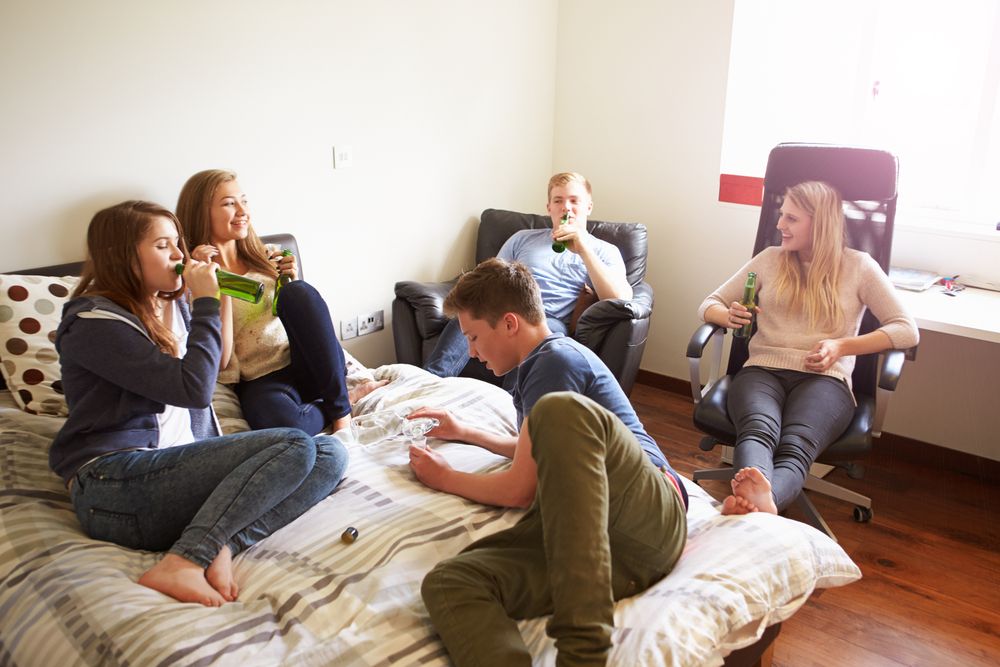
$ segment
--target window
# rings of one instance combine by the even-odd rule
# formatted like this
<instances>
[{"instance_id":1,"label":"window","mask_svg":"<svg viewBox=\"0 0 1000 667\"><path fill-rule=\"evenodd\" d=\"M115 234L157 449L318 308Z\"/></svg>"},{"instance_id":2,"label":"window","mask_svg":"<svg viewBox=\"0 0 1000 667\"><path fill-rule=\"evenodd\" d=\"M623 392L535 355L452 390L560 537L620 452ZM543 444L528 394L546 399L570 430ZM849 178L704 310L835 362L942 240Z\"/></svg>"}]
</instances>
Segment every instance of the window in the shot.
<instances>
[{"instance_id":1,"label":"window","mask_svg":"<svg viewBox=\"0 0 1000 667\"><path fill-rule=\"evenodd\" d=\"M947 3L914 2L906 0L845 0L834 4L815 0L736 0L735 6L721 169L724 174L762 177L768 150L781 141L811 141L867 146L893 151L900 159L898 222L991 229L1000 221L1000 8L999 0L957 0Z\"/></svg>"}]
</instances>

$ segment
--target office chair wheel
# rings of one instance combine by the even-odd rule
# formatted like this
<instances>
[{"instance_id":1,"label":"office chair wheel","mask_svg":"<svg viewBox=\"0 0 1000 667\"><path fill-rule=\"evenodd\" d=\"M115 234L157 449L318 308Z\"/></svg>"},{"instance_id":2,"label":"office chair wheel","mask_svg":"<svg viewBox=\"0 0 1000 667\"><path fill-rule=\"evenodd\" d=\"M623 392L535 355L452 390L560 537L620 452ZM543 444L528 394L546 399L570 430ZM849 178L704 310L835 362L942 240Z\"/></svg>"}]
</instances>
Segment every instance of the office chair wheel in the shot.
<instances>
[{"instance_id":1,"label":"office chair wheel","mask_svg":"<svg viewBox=\"0 0 1000 667\"><path fill-rule=\"evenodd\" d=\"M853 462L846 465L845 468L847 475L852 479L860 479L864 478L866 470L864 464L855 462Z\"/></svg>"},{"instance_id":2,"label":"office chair wheel","mask_svg":"<svg viewBox=\"0 0 1000 667\"><path fill-rule=\"evenodd\" d=\"M714 437L710 436L705 436L700 440L699 447L700 449L707 452L712 451L718 442Z\"/></svg>"},{"instance_id":3,"label":"office chair wheel","mask_svg":"<svg viewBox=\"0 0 1000 667\"><path fill-rule=\"evenodd\" d=\"M873 516L873 512L871 508L860 506L856 506L853 511L853 517L856 523L866 523L870 522Z\"/></svg>"}]
</instances>

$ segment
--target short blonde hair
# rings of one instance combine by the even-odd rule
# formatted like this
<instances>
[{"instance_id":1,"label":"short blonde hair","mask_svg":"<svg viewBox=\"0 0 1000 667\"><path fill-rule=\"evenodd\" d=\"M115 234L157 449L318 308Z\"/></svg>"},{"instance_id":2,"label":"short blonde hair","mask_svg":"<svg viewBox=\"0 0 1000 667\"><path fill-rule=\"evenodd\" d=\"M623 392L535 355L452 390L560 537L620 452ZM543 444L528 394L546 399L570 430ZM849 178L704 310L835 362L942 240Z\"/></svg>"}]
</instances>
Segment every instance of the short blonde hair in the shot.
<instances>
[{"instance_id":1,"label":"short blonde hair","mask_svg":"<svg viewBox=\"0 0 1000 667\"><path fill-rule=\"evenodd\" d=\"M588 195L592 196L592 188L590 182L581 174L574 172L563 172L553 175L548 181L547 200L551 198L551 192L555 187L567 185L572 182L576 182L582 184L587 191Z\"/></svg>"}]
</instances>

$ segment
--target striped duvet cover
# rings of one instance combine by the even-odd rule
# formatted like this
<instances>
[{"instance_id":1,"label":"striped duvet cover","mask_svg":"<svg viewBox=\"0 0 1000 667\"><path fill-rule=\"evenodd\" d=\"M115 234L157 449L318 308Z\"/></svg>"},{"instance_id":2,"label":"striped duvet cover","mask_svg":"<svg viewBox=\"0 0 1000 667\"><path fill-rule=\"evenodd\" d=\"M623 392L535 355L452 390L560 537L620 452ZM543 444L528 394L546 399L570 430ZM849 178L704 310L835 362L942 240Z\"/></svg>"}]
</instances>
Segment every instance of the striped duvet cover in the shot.
<instances>
[{"instance_id":1,"label":"striped duvet cover","mask_svg":"<svg viewBox=\"0 0 1000 667\"><path fill-rule=\"evenodd\" d=\"M409 472L405 445L400 437L368 446L352 445L348 475L336 492L306 514L235 559L234 568L240 588L239 600L217 609L182 603L134 583L160 556L89 539L81 532L61 481L47 467L47 449L62 420L22 413L6 391L0 393L0 665L57 666L110 664L149 667L161 665L449 665L419 596L420 581L431 567L475 539L514 524L521 512L484 506L427 489ZM645 593L617 604L612 665L718 665L729 651L754 643L767 626L791 616L816 587L841 585L859 578L859 570L836 544L812 528L774 516L720 517L717 503L690 483L689 543L675 571ZM509 396L496 387L465 378L439 379L411 366L393 365L373 369L375 377L393 380L356 405L356 412L427 405L448 407L461 418L498 432L514 433L514 412ZM487 471L507 465L505 460L473 446L429 440L457 469ZM554 648L544 631L546 618L520 622L521 630L539 665L554 664ZM220 386L214 404L226 432L245 429L233 392ZM348 525L358 529L359 540L348 545L339 538Z\"/></svg>"}]
</instances>

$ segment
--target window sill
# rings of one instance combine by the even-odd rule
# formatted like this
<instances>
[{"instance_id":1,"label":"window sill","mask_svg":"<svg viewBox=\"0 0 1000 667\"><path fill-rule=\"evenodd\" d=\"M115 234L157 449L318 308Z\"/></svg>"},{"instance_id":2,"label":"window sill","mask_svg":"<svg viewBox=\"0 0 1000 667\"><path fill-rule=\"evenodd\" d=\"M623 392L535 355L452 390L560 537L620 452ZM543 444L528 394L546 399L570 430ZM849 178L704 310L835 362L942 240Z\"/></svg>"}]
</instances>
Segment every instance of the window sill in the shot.
<instances>
[{"instance_id":1,"label":"window sill","mask_svg":"<svg viewBox=\"0 0 1000 667\"><path fill-rule=\"evenodd\" d=\"M923 234L933 236L939 236L1000 243L1000 230L994 229L987 225L955 220L946 220L931 218L917 214L912 214L904 212L897 212L895 223L896 230L906 232Z\"/></svg>"}]
</instances>

